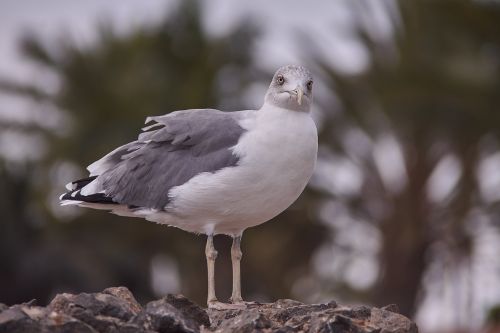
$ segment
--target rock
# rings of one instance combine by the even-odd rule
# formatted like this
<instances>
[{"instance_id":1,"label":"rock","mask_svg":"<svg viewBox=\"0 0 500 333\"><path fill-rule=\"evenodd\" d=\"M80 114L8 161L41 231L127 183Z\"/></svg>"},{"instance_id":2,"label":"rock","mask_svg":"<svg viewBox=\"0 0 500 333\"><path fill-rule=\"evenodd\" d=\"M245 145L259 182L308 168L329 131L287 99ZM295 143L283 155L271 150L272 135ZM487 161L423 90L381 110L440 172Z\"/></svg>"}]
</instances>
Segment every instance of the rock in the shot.
<instances>
[{"instance_id":1,"label":"rock","mask_svg":"<svg viewBox=\"0 0 500 333\"><path fill-rule=\"evenodd\" d=\"M104 290L103 293L115 296L119 299L123 300L126 304L127 307L129 307L130 311L135 314L139 313L142 309L140 305L135 299L132 293L125 287L112 287Z\"/></svg>"},{"instance_id":2,"label":"rock","mask_svg":"<svg viewBox=\"0 0 500 333\"><path fill-rule=\"evenodd\" d=\"M97 333L97 331L89 325L70 316L62 313L50 312L48 315L38 322L39 324L40 332L46 332L69 333L73 332L80 333Z\"/></svg>"},{"instance_id":3,"label":"rock","mask_svg":"<svg viewBox=\"0 0 500 333\"><path fill-rule=\"evenodd\" d=\"M5 310L0 313L0 332L10 333L11 332L33 332L38 324L22 311L20 306L14 306Z\"/></svg>"},{"instance_id":4,"label":"rock","mask_svg":"<svg viewBox=\"0 0 500 333\"><path fill-rule=\"evenodd\" d=\"M110 293L109 291L116 288L108 288L102 293L98 293L90 294L84 293L76 295L66 294L60 294L56 296L48 306L52 311L61 311L71 315L82 312L79 310L84 310L83 312L92 314L94 316L99 315L111 317L123 320L129 320L132 316L136 315L142 310L140 306L135 300L129 291L127 296L119 292L115 294Z\"/></svg>"},{"instance_id":5,"label":"rock","mask_svg":"<svg viewBox=\"0 0 500 333\"><path fill-rule=\"evenodd\" d=\"M186 333L227 333L231 332L254 333L264 332L285 333L303 332L316 333L342 332L357 333L418 333L417 326L407 318L397 313L397 307L391 305L380 309L363 306L350 307L339 305L334 301L322 304L305 304L297 301L285 299L270 303L251 303L246 310L205 310L181 295L168 295L158 300L150 302L143 307L137 302L131 292L125 287L107 288L101 293L58 294L47 307L36 306L34 301L9 307L0 303L0 333L4 332L79 333L153 333L158 332L167 333L171 332Z\"/></svg>"},{"instance_id":6,"label":"rock","mask_svg":"<svg viewBox=\"0 0 500 333\"><path fill-rule=\"evenodd\" d=\"M141 311L141 307L135 300L129 291L120 290L117 288L108 288L102 293L98 293L90 294L84 293L76 295L68 294L60 294L55 297L49 305L48 308L55 313L62 313L70 316L90 326L99 332L115 332L127 330L122 324L126 323ZM136 331L140 331L139 327L132 326Z\"/></svg>"},{"instance_id":7,"label":"rock","mask_svg":"<svg viewBox=\"0 0 500 333\"><path fill-rule=\"evenodd\" d=\"M398 308L397 304L390 304L388 305L387 305L381 308L383 310L384 310L399 314L400 313L399 310L399 306Z\"/></svg>"},{"instance_id":8,"label":"rock","mask_svg":"<svg viewBox=\"0 0 500 333\"><path fill-rule=\"evenodd\" d=\"M200 307L185 297L181 295L175 295L169 294L164 298L166 302L170 304L176 308L181 312L183 316L197 323L198 327L202 325L206 327L210 327L210 319L206 310Z\"/></svg>"},{"instance_id":9,"label":"rock","mask_svg":"<svg viewBox=\"0 0 500 333\"><path fill-rule=\"evenodd\" d=\"M193 303L183 296L179 295L169 295L161 299L148 303L145 308L134 320L137 325L156 332L177 332L196 333L200 331L200 327L210 327L210 321L206 311Z\"/></svg>"},{"instance_id":10,"label":"rock","mask_svg":"<svg viewBox=\"0 0 500 333\"><path fill-rule=\"evenodd\" d=\"M265 315L261 313L256 309L250 309L245 311L238 311L237 315L227 320L221 322L214 332L219 333L226 333L239 332L243 333L262 332L269 332L272 325L272 322Z\"/></svg>"},{"instance_id":11,"label":"rock","mask_svg":"<svg viewBox=\"0 0 500 333\"><path fill-rule=\"evenodd\" d=\"M384 309L373 308L371 312L370 323L377 327L381 327L381 333L417 333L418 329L415 323L410 321L409 319L402 315L390 311L382 310Z\"/></svg>"}]
</instances>

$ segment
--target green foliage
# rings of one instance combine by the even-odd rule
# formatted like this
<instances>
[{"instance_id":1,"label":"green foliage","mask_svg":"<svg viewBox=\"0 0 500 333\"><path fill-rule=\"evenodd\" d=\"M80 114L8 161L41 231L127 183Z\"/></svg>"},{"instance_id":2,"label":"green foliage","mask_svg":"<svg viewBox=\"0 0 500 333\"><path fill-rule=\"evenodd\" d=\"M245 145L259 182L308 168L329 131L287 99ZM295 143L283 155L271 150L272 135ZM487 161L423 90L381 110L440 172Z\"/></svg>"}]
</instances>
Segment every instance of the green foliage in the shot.
<instances>
[{"instance_id":1,"label":"green foliage","mask_svg":"<svg viewBox=\"0 0 500 333\"><path fill-rule=\"evenodd\" d=\"M380 230L382 241L379 257L381 274L367 298L380 305L397 303L404 314L415 313L424 274L431 264L451 259L454 268L470 259L472 253L474 222L469 216L476 208L493 217L492 222L499 217L495 204L482 200L476 173L482 157L487 156L495 151L495 146L487 143L497 142L500 126L500 93L500 68L499 64L500 38L497 27L500 20L500 6L495 2L465 1L402 1L397 2L398 11L393 17L394 39L382 42L374 37L371 24L360 23L355 34L364 45L370 60L370 67L360 74L352 75L339 73L333 69L316 54L311 54L323 72L328 73L327 85L335 92L340 102L342 112L330 113L325 109L327 116L321 138L324 149L353 161L363 171L364 185L357 195L350 197L335 196L336 201L346 203L354 217L372 223ZM401 191L388 188L370 149L366 154L356 155L355 144L345 145L345 135L350 131L360 131L373 143L388 134L396 138L404 160L405 175ZM429 199L427 184L437 165L446 156L455 156L461 167L461 176L453 192L444 199L436 202ZM365 12L369 9L358 0L353 7L353 12ZM349 295L349 290L345 289L336 291Z\"/></svg>"},{"instance_id":2,"label":"green foliage","mask_svg":"<svg viewBox=\"0 0 500 333\"><path fill-rule=\"evenodd\" d=\"M487 318L486 320L488 324L495 325L499 325L500 323L500 305L495 305L488 311Z\"/></svg>"}]
</instances>

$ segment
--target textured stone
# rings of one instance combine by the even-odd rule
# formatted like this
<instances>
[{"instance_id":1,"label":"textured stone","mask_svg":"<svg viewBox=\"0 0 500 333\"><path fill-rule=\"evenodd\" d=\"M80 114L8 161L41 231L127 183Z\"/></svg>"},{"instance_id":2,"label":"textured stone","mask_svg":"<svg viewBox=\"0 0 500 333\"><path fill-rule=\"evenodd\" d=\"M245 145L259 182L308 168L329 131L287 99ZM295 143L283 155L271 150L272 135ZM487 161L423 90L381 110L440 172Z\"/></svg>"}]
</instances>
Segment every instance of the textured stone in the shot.
<instances>
[{"instance_id":1,"label":"textured stone","mask_svg":"<svg viewBox=\"0 0 500 333\"><path fill-rule=\"evenodd\" d=\"M206 310L200 307L182 295L176 295L168 294L164 299L167 303L171 305L175 308L179 310L183 316L192 321L196 323L196 325L201 326L210 327L210 319L208 315Z\"/></svg>"},{"instance_id":2,"label":"textured stone","mask_svg":"<svg viewBox=\"0 0 500 333\"><path fill-rule=\"evenodd\" d=\"M409 319L402 315L393 312L380 309L376 308L372 308L370 322L373 326L382 328L381 329L380 333L417 333L418 329L415 323L410 321Z\"/></svg>"},{"instance_id":3,"label":"textured stone","mask_svg":"<svg viewBox=\"0 0 500 333\"><path fill-rule=\"evenodd\" d=\"M55 297L49 305L48 308L55 313L63 313L85 323L99 332L118 332L123 331L122 324L127 322L140 312L140 307L129 291L128 294L122 290L121 292L115 288L108 288L102 293L98 293L90 294L84 293L76 295L68 294L60 294ZM134 326L135 331L140 331L139 328ZM114 294L109 291L117 291Z\"/></svg>"},{"instance_id":4,"label":"textured stone","mask_svg":"<svg viewBox=\"0 0 500 333\"><path fill-rule=\"evenodd\" d=\"M134 319L134 323L151 331L164 332L178 332L195 333L199 332L201 326L209 326L210 324L207 313L202 309L184 297L180 296L169 295L159 300L148 303L143 311Z\"/></svg>"},{"instance_id":5,"label":"textured stone","mask_svg":"<svg viewBox=\"0 0 500 333\"><path fill-rule=\"evenodd\" d=\"M239 311L239 314L229 320L223 321L220 325L216 330L217 333L224 333L239 332L243 333L262 332L267 332L271 329L272 323L265 315L261 313L256 309L252 309L244 311Z\"/></svg>"},{"instance_id":6,"label":"textured stone","mask_svg":"<svg viewBox=\"0 0 500 333\"><path fill-rule=\"evenodd\" d=\"M0 305L0 333L4 332L79 333L167 333L171 332L184 333L227 333L231 332L252 333L293 333L298 332L321 333L418 333L416 325L407 318L397 313L397 308L393 305L380 309L363 306L350 307L339 305L333 301L322 304L305 304L297 301L285 299L270 303L257 303L249 304L246 310L205 310L181 295L168 295L158 300L150 302L142 308L127 287L107 288L102 293L58 294L47 307L36 306L34 301L9 307Z\"/></svg>"},{"instance_id":7,"label":"textured stone","mask_svg":"<svg viewBox=\"0 0 500 333\"><path fill-rule=\"evenodd\" d=\"M383 310L389 311L395 313L399 313L397 314L401 313L398 311L400 311L398 306L396 305L398 304L391 304L387 305L381 308Z\"/></svg>"},{"instance_id":8,"label":"textured stone","mask_svg":"<svg viewBox=\"0 0 500 333\"><path fill-rule=\"evenodd\" d=\"M124 301L125 306L129 308L130 312L135 313L133 314L138 314L142 309L141 305L138 303L132 293L125 287L112 287L104 290L103 293L107 294L112 295Z\"/></svg>"},{"instance_id":9,"label":"textured stone","mask_svg":"<svg viewBox=\"0 0 500 333\"><path fill-rule=\"evenodd\" d=\"M33 332L36 327L36 322L34 321L27 315L21 310L20 306L15 306L5 310L0 313L0 333L7 332Z\"/></svg>"}]
</instances>

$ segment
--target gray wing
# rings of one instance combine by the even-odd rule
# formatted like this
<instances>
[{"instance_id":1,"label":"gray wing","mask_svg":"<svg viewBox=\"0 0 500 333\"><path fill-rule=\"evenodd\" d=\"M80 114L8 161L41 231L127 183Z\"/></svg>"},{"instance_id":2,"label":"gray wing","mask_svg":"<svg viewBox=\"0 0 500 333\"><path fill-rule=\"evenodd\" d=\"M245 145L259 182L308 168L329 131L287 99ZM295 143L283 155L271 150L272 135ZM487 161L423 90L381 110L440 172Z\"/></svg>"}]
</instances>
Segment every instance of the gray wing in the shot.
<instances>
[{"instance_id":1,"label":"gray wing","mask_svg":"<svg viewBox=\"0 0 500 333\"><path fill-rule=\"evenodd\" d=\"M226 112L210 109L199 109L178 111L164 116L147 118L146 123L154 120L155 124L144 129L146 131L140 134L137 140L117 149L88 167L92 177L97 175L95 192L102 192L114 202L133 206L163 209L169 202L168 194L171 188L183 184L193 177L204 172L214 172L226 167L235 166L238 162L238 156L234 155L230 148L236 145L244 130L238 123L239 112Z\"/></svg>"}]
</instances>

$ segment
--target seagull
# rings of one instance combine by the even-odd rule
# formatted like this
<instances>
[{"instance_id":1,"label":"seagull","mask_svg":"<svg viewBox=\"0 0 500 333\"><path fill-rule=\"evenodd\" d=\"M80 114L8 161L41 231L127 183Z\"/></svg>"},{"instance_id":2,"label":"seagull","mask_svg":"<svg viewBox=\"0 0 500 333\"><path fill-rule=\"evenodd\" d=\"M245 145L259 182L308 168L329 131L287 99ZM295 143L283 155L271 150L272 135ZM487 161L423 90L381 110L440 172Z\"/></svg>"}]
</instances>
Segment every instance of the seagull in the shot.
<instances>
[{"instance_id":1,"label":"seagull","mask_svg":"<svg viewBox=\"0 0 500 333\"><path fill-rule=\"evenodd\" d=\"M243 301L241 294L240 265L242 254L240 247L243 231L268 221L288 208L300 195L309 181L316 163L318 144L317 130L311 115L313 80L311 73L303 66L290 65L278 68L265 95L261 109L226 112L213 109L195 109L175 111L161 116L148 117L145 122L151 126L144 127L136 140L117 148L87 167L90 176L69 183L66 187L68 191L60 196L61 205L74 205L90 208L107 210L120 216L139 217L149 221L176 227L189 232L207 235L205 252L207 261L208 283L207 304L209 308L222 309L245 308L249 303ZM214 268L217 252L213 243L213 236L220 234L232 236L231 252L233 281L230 303L219 302L215 293L215 275Z\"/></svg>"}]
</instances>

